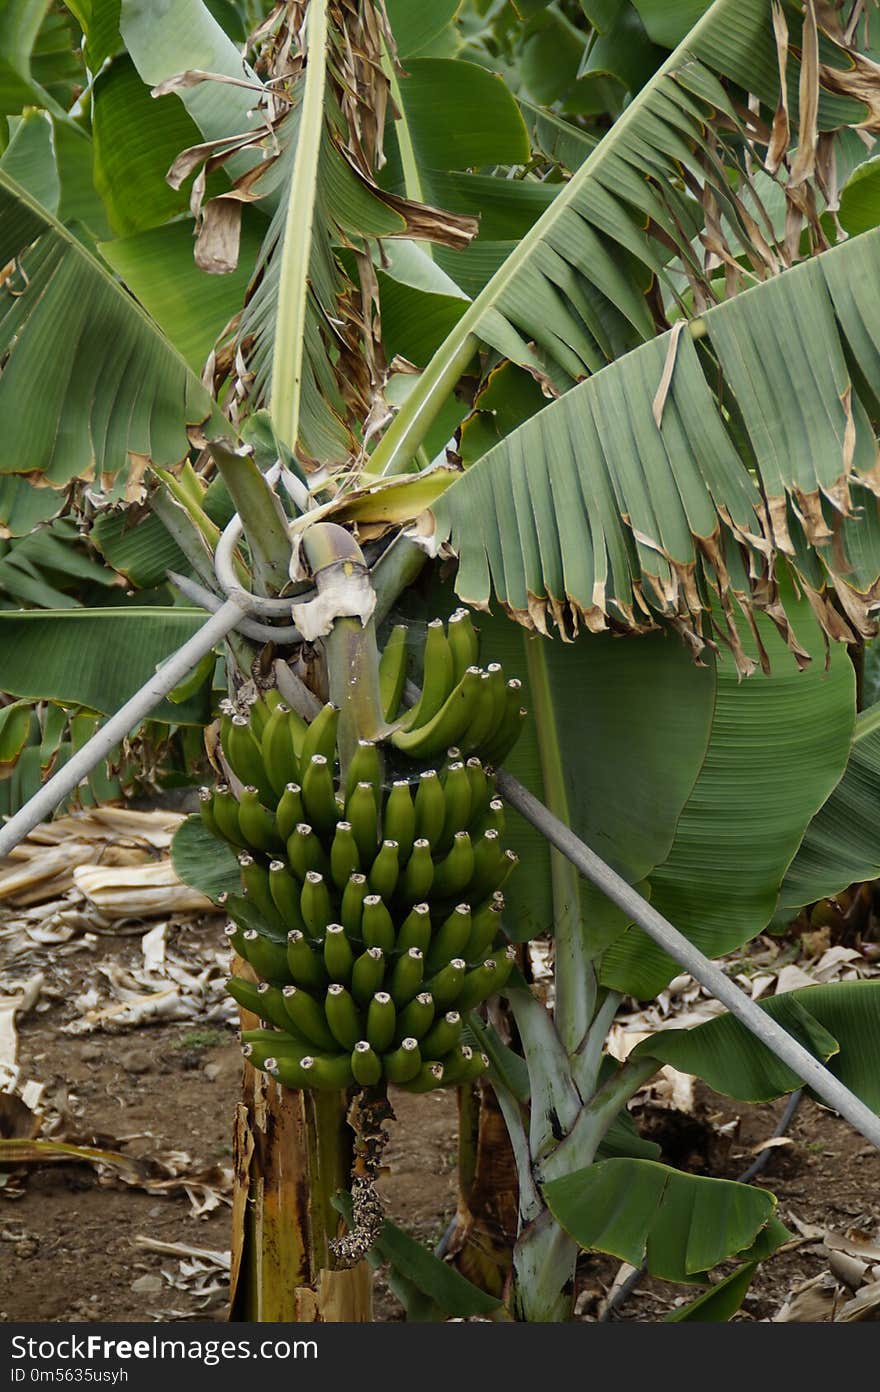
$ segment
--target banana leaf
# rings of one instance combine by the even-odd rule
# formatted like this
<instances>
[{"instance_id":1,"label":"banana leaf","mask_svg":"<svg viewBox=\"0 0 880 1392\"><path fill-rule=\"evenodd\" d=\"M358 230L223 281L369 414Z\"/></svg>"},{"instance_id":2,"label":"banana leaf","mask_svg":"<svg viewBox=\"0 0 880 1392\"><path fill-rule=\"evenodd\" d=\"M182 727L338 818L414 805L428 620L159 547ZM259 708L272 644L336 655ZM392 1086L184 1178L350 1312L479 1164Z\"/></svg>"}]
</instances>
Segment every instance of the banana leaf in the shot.
<instances>
[{"instance_id":1,"label":"banana leaf","mask_svg":"<svg viewBox=\"0 0 880 1392\"><path fill-rule=\"evenodd\" d=\"M855 712L854 672L844 648L835 644L828 656L828 670L823 667L824 640L806 600L786 600L802 648L815 659L802 671L769 620L759 615L755 631L769 658L769 670L740 681L729 660L716 666L715 706L706 757L681 814L669 855L648 873L651 903L710 958L729 952L762 931L773 915L780 885L810 821L841 777L848 756ZM657 994L679 969L639 928L631 927L604 951L599 974L604 985L647 999Z\"/></svg>"},{"instance_id":2,"label":"banana leaf","mask_svg":"<svg viewBox=\"0 0 880 1392\"><path fill-rule=\"evenodd\" d=\"M791 916L799 907L833 895L852 884L872 880L880 876L880 704L858 714L849 758L843 776L807 828L801 845L783 881L779 899L779 911Z\"/></svg>"},{"instance_id":3,"label":"banana leaf","mask_svg":"<svg viewBox=\"0 0 880 1392\"><path fill-rule=\"evenodd\" d=\"M0 170L0 258L19 267L0 288L0 351L6 356L0 378L0 430L3 440L0 473L31 473L55 488L94 472L112 477L119 489L128 476L131 455L148 455L156 464L178 463L189 452L188 428L212 421L216 409L201 383L144 312L85 245L4 172Z\"/></svg>"},{"instance_id":4,"label":"banana leaf","mask_svg":"<svg viewBox=\"0 0 880 1392\"><path fill-rule=\"evenodd\" d=\"M158 665L179 649L206 622L203 610L157 607L147 608L131 607L0 612L0 690L30 701L45 700L81 706L92 712L113 713L153 675ZM206 703L210 694L207 687L180 706L164 701L151 712L150 718L175 725L204 724L210 716Z\"/></svg>"},{"instance_id":5,"label":"banana leaf","mask_svg":"<svg viewBox=\"0 0 880 1392\"><path fill-rule=\"evenodd\" d=\"M777 1202L770 1193L731 1181L690 1175L645 1159L609 1159L543 1185L543 1194L555 1218L582 1248L608 1252L638 1268L645 1260L650 1274L667 1280L704 1284L709 1270L729 1258L748 1251L773 1218ZM789 1237L785 1229L778 1224L777 1243Z\"/></svg>"},{"instance_id":6,"label":"banana leaf","mask_svg":"<svg viewBox=\"0 0 880 1392\"><path fill-rule=\"evenodd\" d=\"M172 863L177 874L183 882L201 891L215 902L223 894L236 894L240 892L241 878L238 862L232 849L209 832L198 815L191 815L179 826L172 841L171 852Z\"/></svg>"},{"instance_id":7,"label":"banana leaf","mask_svg":"<svg viewBox=\"0 0 880 1392\"><path fill-rule=\"evenodd\" d=\"M880 981L865 980L812 986L779 995L760 1003L763 1010L795 1037L868 1105L880 1113L880 1079L876 1065L880 1040ZM726 1014L689 1029L662 1031L638 1044L631 1057L653 1057L682 1071L699 1076L718 1092L749 1102L767 1102L800 1086L802 1081L735 1018Z\"/></svg>"}]
</instances>

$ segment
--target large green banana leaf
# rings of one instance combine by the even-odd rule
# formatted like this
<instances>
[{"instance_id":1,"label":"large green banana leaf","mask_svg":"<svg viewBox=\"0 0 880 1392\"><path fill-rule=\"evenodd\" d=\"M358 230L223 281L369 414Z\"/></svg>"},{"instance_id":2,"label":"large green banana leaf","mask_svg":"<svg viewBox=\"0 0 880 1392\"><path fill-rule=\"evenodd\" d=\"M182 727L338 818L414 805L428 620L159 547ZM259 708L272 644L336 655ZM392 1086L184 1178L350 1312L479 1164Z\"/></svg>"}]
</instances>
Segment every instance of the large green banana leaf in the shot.
<instances>
[{"instance_id":1,"label":"large green banana leaf","mask_svg":"<svg viewBox=\"0 0 880 1392\"><path fill-rule=\"evenodd\" d=\"M750 189L749 136L767 142L770 129L744 131L744 92L753 94L771 114L779 103L779 60L770 7L765 0L716 0L677 49L633 100L547 210L492 276L441 351L434 371L425 375L416 398L374 452L372 467L388 473L405 467L413 450L414 425L436 410L450 386L444 368L461 355L467 342L482 341L546 374L557 389L564 389L663 327L663 296L674 301L689 283L699 309L719 293L696 237L707 227L710 247L731 264L733 246L742 250L744 272L754 280L782 267L787 253L768 244L776 240L759 213L734 190ZM858 60L822 36L816 127L827 133L869 118L865 106L839 95ZM797 130L802 17L796 4L785 0L789 27L786 105Z\"/></svg>"},{"instance_id":2,"label":"large green banana leaf","mask_svg":"<svg viewBox=\"0 0 880 1392\"><path fill-rule=\"evenodd\" d=\"M648 875L652 904L709 957L717 957L741 945L761 931L772 917L782 880L809 823L841 777L849 754L855 711L854 670L842 645L832 647L827 671L823 666L824 638L806 602L785 599L804 649L815 659L802 671L765 615L756 616L756 632L770 659L770 670L740 681L730 661L717 664L715 705L706 757L679 819L670 852ZM678 966L640 929L630 926L603 954L599 973L606 986L651 999L675 974Z\"/></svg>"},{"instance_id":3,"label":"large green banana leaf","mask_svg":"<svg viewBox=\"0 0 880 1392\"><path fill-rule=\"evenodd\" d=\"M609 1252L637 1267L645 1260L651 1274L667 1280L702 1284L708 1271L731 1256L746 1256L764 1236L762 1256L790 1235L774 1217L776 1201L771 1194L736 1182L690 1175L652 1161L614 1157L544 1184L543 1193L555 1218L582 1248Z\"/></svg>"},{"instance_id":4,"label":"large green banana leaf","mask_svg":"<svg viewBox=\"0 0 880 1392\"><path fill-rule=\"evenodd\" d=\"M196 609L122 606L108 609L67 609L56 612L40 610L0 612L0 690L31 701L49 700L102 713L113 713L153 675L160 664L178 650L205 622L205 612ZM178 705L163 700L150 717L174 724L204 723L208 716L203 692Z\"/></svg>"},{"instance_id":5,"label":"large green banana leaf","mask_svg":"<svg viewBox=\"0 0 880 1392\"><path fill-rule=\"evenodd\" d=\"M653 634L634 642L597 634L567 646L524 633L502 617L480 619L482 661L501 661L507 673L524 681L523 705L531 712L518 742L505 761L505 767L546 802L552 791L547 767L556 749L563 770L565 806L556 810L595 851L635 884L668 856L679 818L701 770L710 738L716 692L715 662L698 669L676 635ZM551 852L544 837L517 814L509 811L506 840L523 862L504 890L510 906L505 930L523 940L549 930L567 905L554 900L550 870ZM587 939L594 954L602 944L597 921L607 922L604 904L582 880L578 905L587 925Z\"/></svg>"},{"instance_id":6,"label":"large green banana leaf","mask_svg":"<svg viewBox=\"0 0 880 1392\"><path fill-rule=\"evenodd\" d=\"M663 335L620 359L523 424L455 481L434 507L438 536L448 538L461 559L456 589L467 602L484 607L492 593L523 623L543 628L551 616L562 626L645 628L661 616L699 635L709 593L723 596L712 626L730 643L746 671L733 599L747 614L764 608L784 624L784 611L773 576L774 556L789 557L832 637L851 635L851 630L824 600L822 589L835 591L855 628L865 630L879 572L876 444L870 420L880 363L880 229L781 274L701 316L699 348L688 331ZM860 364L853 383L847 356ZM808 542L818 560L808 562Z\"/></svg>"},{"instance_id":7,"label":"large green banana leaf","mask_svg":"<svg viewBox=\"0 0 880 1392\"><path fill-rule=\"evenodd\" d=\"M796 1038L872 1109L880 1113L880 1076L876 1064L880 1042L880 981L866 980L812 986L779 995L761 1003L761 1008ZM734 1017L726 1013L693 1028L664 1030L639 1043L630 1057L648 1056L702 1078L719 1093L752 1102L769 1101L800 1086L802 1081Z\"/></svg>"},{"instance_id":8,"label":"large green banana leaf","mask_svg":"<svg viewBox=\"0 0 880 1392\"><path fill-rule=\"evenodd\" d=\"M130 455L147 455L156 463L175 464L189 451L188 428L205 425L216 409L202 384L145 313L88 248L6 174L0 170L0 262L13 268L0 287L0 352L5 357L0 375L0 472L38 474L43 482L60 487L76 477L98 475L126 477Z\"/></svg>"},{"instance_id":9,"label":"large green banana leaf","mask_svg":"<svg viewBox=\"0 0 880 1392\"><path fill-rule=\"evenodd\" d=\"M570 645L522 634L502 618L481 619L482 660L498 660L524 683L523 704L532 714L505 766L559 814L598 853L644 893L683 932L713 958L740 945L762 930L772 917L781 882L812 818L839 783L849 755L855 708L855 673L844 649L834 645L826 671L824 638L806 600L785 599L804 652L814 658L802 671L768 618L760 614L755 627L771 667L741 681L729 655L698 669L674 635L653 635L636 640L586 634ZM577 901L589 956L601 954L600 976L604 985L648 999L678 971L674 962L583 881ZM548 845L536 831L511 812L507 837L522 863L506 887L508 932L524 938L550 929L571 906L554 888ZM749 638L747 652L757 654L756 640ZM578 893L568 884L569 901Z\"/></svg>"},{"instance_id":10,"label":"large green banana leaf","mask_svg":"<svg viewBox=\"0 0 880 1392\"><path fill-rule=\"evenodd\" d=\"M182 219L99 244L101 255L123 280L193 370L200 373L218 337L242 306L265 232L265 221L257 213L243 218L238 264L233 272L218 277L198 268L193 257L192 224Z\"/></svg>"},{"instance_id":11,"label":"large green banana leaf","mask_svg":"<svg viewBox=\"0 0 880 1392\"><path fill-rule=\"evenodd\" d=\"M807 828L802 844L783 881L778 910L792 913L799 907L833 895L852 884L872 880L880 876L880 706L876 705L858 714L852 745L844 775Z\"/></svg>"}]
</instances>

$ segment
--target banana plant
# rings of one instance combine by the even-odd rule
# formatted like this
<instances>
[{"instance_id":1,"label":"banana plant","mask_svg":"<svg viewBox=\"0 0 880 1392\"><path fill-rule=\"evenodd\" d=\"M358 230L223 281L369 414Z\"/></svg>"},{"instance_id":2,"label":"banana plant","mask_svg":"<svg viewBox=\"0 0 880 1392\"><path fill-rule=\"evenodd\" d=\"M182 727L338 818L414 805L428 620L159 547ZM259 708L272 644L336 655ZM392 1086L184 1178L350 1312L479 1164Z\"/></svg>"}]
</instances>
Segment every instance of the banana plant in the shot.
<instances>
[{"instance_id":1,"label":"banana plant","mask_svg":"<svg viewBox=\"0 0 880 1392\"><path fill-rule=\"evenodd\" d=\"M159 23L144 2L68 7L85 32L80 61L87 102L35 84L37 25L17 30L12 67L39 109L14 117L0 167L2 506L24 533L57 513L69 495L99 509L94 535L109 560L164 575L157 558L176 546L182 586L218 604L212 552L236 511L247 538L232 559L233 583L304 607L335 566L358 572L356 607L311 630L325 660L311 675L347 713L347 765L358 733L419 754L444 727L436 692L394 731L375 728L381 674L369 590L387 611L432 554L458 557L457 593L475 609L497 600L511 619L484 625L485 658L512 644L534 719L510 762L526 783L711 956L743 943L808 890L874 863L872 850L837 859L836 803L860 795L857 765L847 785L854 699L844 644L869 632L880 570L875 473L877 252L861 138L878 124L875 66L834 5L714 0L689 29L654 2L597 7L589 25L557 13L496 21L478 6L387 5L314 0L278 7L246 50L231 6L223 24L201 0L180 0ZM512 818L511 833L527 866L506 918L514 939L552 930L558 955L553 1019L513 975L508 996L520 1054L475 1016L471 1049L486 1053L519 1168L521 1226L506 1309L525 1319L567 1318L577 1247L616 1251L686 1283L738 1255L726 1305L781 1237L769 1197L663 1170L632 1131L623 1108L661 1058L648 1049L618 1070L602 1050L619 994L662 990L675 967L629 920L584 889L561 858ZM366 1309L364 1266L334 1271L332 1186L347 1176L342 1093L277 1088L249 1070L235 1144L252 1182L247 1242L240 1223L233 1271L239 1312L266 1318L356 1317ZM415 1317L500 1312L385 1224L374 1244ZM786 1025L875 1107L858 1046L875 992L860 992L851 1008L793 1007ZM713 1086L775 1095L794 1084L730 1022L722 1042L739 1069L717 1070L713 1043L678 1046ZM566 86L552 93L535 55L550 32L578 51ZM137 501L148 477L156 528L139 549L111 509ZM226 649L236 697L255 660L244 626ZM138 633L195 624L194 611L175 607L136 616ZM695 1213L711 1215L715 1241L690 1247L682 1234ZM743 771L758 767L772 792L757 817ZM313 718L316 704L283 662L273 669ZM301 1204L317 1157L326 1161L310 1219ZM577 728L592 759L572 759L567 727ZM9 616L35 636L55 616ZM33 683L11 656L6 691ZM348 704L350 673L361 674L366 700ZM278 461L284 505L262 477ZM845 215L861 236L832 247ZM635 1192L619 1225L598 1221ZM75 331L52 332L72 304Z\"/></svg>"}]
</instances>

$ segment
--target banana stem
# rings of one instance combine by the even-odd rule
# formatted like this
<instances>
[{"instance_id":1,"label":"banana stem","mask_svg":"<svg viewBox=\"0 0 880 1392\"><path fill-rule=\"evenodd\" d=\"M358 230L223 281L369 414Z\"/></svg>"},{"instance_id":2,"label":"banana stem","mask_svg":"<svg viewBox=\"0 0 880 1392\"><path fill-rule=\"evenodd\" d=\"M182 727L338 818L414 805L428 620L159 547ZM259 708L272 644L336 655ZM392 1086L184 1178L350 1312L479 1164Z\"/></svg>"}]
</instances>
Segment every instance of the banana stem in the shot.
<instances>
[{"instance_id":1,"label":"banana stem","mask_svg":"<svg viewBox=\"0 0 880 1392\"><path fill-rule=\"evenodd\" d=\"M584 1042L595 1009L596 989L595 971L586 951L582 922L580 880L577 870L552 844L549 848L554 915L555 981L556 996L555 1019L560 1039L569 1056L573 1056ZM524 641L545 803L552 813L567 825L570 821L563 765L562 749L550 687L546 656L545 639L525 636Z\"/></svg>"},{"instance_id":2,"label":"banana stem","mask_svg":"<svg viewBox=\"0 0 880 1392\"><path fill-rule=\"evenodd\" d=\"M303 536L303 552L314 575L318 597L314 605L326 605L329 626L324 641L330 698L340 711L337 741L343 783L359 740L379 738L384 726L378 674L379 665L374 618L370 577L363 555L350 533L335 524L319 523L307 529Z\"/></svg>"}]
</instances>

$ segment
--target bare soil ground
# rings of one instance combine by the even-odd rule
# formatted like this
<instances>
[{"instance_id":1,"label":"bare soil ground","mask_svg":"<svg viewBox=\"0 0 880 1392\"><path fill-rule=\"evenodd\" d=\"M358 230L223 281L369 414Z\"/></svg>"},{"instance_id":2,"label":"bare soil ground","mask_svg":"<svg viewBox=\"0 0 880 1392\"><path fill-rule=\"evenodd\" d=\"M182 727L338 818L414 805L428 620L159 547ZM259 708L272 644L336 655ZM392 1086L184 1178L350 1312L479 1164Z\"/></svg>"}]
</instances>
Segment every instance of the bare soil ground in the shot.
<instances>
[{"instance_id":1,"label":"bare soil ground","mask_svg":"<svg viewBox=\"0 0 880 1392\"><path fill-rule=\"evenodd\" d=\"M184 1192L146 1192L88 1164L65 1162L29 1166L21 1181L0 1186L0 1318L12 1321L153 1320L225 1319L224 1273L187 1274L178 1256L144 1249L139 1237L222 1252L228 1249L230 1211L226 1201L197 1217L205 1190L195 1190L196 1205ZM186 1151L190 1174L230 1165L230 1120L240 1081L240 1056L233 1028L187 1021L146 1025L124 1033L71 1037L60 1029L77 1016L71 1000L93 980L101 957L132 968L140 961L140 939L106 937L89 953L66 960L66 996L21 1021L19 1054L24 1076L38 1079L68 1107L80 1135L136 1158ZM793 1144L775 1149L759 1181L778 1196L780 1218L839 1229L876 1232L880 1221L880 1156L844 1123L805 1100L790 1131ZM391 1173L384 1186L391 1216L428 1245L439 1240L456 1208L456 1110L454 1093L443 1091L419 1097L395 1096L398 1121L387 1155ZM725 1103L699 1088L693 1115L654 1109L639 1123L664 1145L664 1159L695 1172L734 1177L749 1163L751 1148L770 1135L782 1105L750 1107ZM773 1318L794 1285L827 1269L829 1261L813 1241L803 1241L764 1265L745 1303L742 1319ZM620 1264L611 1258L585 1257L579 1272L579 1316L594 1318ZM623 1319L658 1320L681 1295L681 1289L647 1280L619 1312ZM377 1318L399 1320L401 1312L380 1275L377 1284ZM214 924L177 930L184 936L217 932ZM717 1128L733 1120L737 1125L721 1134Z\"/></svg>"}]
</instances>

